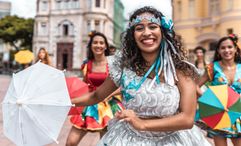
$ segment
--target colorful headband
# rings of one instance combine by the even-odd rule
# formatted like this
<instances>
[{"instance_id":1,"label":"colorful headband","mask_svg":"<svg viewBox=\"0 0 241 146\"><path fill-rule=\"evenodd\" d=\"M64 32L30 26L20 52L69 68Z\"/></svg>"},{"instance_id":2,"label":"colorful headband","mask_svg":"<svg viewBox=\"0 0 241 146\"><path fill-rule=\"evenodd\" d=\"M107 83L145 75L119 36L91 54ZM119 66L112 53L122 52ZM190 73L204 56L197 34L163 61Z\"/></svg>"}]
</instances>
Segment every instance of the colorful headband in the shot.
<instances>
[{"instance_id":1,"label":"colorful headband","mask_svg":"<svg viewBox=\"0 0 241 146\"><path fill-rule=\"evenodd\" d=\"M129 27L135 26L136 25L141 22L141 21L145 19L146 20L151 21L149 22L155 23L159 25L161 25L161 23L160 18L153 17L155 16L153 15L143 15L139 16L139 15L129 23Z\"/></svg>"},{"instance_id":2,"label":"colorful headband","mask_svg":"<svg viewBox=\"0 0 241 146\"><path fill-rule=\"evenodd\" d=\"M161 19L161 25L162 27L170 32L172 32L173 28L173 24L172 20L167 18L168 17L162 16Z\"/></svg>"},{"instance_id":3,"label":"colorful headband","mask_svg":"<svg viewBox=\"0 0 241 146\"><path fill-rule=\"evenodd\" d=\"M169 32L172 32L173 27L173 23L172 20L167 18L168 17L163 16L161 17L161 21L159 17L157 18L153 15L145 15L139 16L139 15L129 23L129 28L136 25L141 22L141 21L145 19L146 20L151 21L149 22L155 23L161 26L161 27Z\"/></svg>"}]
</instances>

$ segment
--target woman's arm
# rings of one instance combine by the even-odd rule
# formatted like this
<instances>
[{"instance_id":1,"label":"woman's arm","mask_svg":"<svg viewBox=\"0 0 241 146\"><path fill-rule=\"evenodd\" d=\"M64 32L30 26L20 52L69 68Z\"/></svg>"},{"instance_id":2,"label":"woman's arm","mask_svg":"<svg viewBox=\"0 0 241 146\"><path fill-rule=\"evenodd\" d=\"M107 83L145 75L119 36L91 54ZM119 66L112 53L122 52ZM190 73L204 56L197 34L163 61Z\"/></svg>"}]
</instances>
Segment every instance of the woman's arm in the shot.
<instances>
[{"instance_id":1,"label":"woman's arm","mask_svg":"<svg viewBox=\"0 0 241 146\"><path fill-rule=\"evenodd\" d=\"M109 95L107 96L109 97L105 98L106 99L102 102L107 102L112 99L113 96L121 95L121 91L120 87L118 88L113 92ZM119 100L121 100L121 96L119 99L117 98Z\"/></svg>"},{"instance_id":2,"label":"woman's arm","mask_svg":"<svg viewBox=\"0 0 241 146\"><path fill-rule=\"evenodd\" d=\"M200 87L206 83L209 79L207 71L205 71L205 73L199 78L198 83L197 83L199 87Z\"/></svg>"},{"instance_id":3,"label":"woman's arm","mask_svg":"<svg viewBox=\"0 0 241 146\"><path fill-rule=\"evenodd\" d=\"M108 101L110 98L111 100L111 97L118 95L122 94L121 93L121 91L120 87L118 88L113 92L109 95L108 96L105 100Z\"/></svg>"},{"instance_id":4,"label":"woman's arm","mask_svg":"<svg viewBox=\"0 0 241 146\"><path fill-rule=\"evenodd\" d=\"M151 131L173 131L192 128L192 127L194 123L194 119L196 108L196 85L194 81L189 77L188 77L182 74L184 73L177 72L178 78L179 79L178 83L177 83L180 94L180 106L179 108L180 112L175 115L168 117L164 118L148 119L140 119L140 118L136 116L134 112L130 110L126 110L117 114L117 117L126 121L130 123L134 128L138 130Z\"/></svg>"},{"instance_id":5,"label":"woman's arm","mask_svg":"<svg viewBox=\"0 0 241 146\"><path fill-rule=\"evenodd\" d=\"M100 87L98 87L96 91L89 93L81 97L75 98L71 100L72 104L75 104L77 106L83 106L92 105L100 102L101 101L102 101L109 95L114 91L117 89L117 88L113 81L108 77L104 82Z\"/></svg>"},{"instance_id":6,"label":"woman's arm","mask_svg":"<svg viewBox=\"0 0 241 146\"><path fill-rule=\"evenodd\" d=\"M200 96L202 95L202 91L200 87L206 83L209 79L207 72L206 70L205 72L198 80L196 88L197 92L197 95Z\"/></svg>"},{"instance_id":7,"label":"woman's arm","mask_svg":"<svg viewBox=\"0 0 241 146\"><path fill-rule=\"evenodd\" d=\"M115 91L110 94L112 95L109 95L109 97L121 94L121 88L119 86L119 88L115 90Z\"/></svg>"}]
</instances>

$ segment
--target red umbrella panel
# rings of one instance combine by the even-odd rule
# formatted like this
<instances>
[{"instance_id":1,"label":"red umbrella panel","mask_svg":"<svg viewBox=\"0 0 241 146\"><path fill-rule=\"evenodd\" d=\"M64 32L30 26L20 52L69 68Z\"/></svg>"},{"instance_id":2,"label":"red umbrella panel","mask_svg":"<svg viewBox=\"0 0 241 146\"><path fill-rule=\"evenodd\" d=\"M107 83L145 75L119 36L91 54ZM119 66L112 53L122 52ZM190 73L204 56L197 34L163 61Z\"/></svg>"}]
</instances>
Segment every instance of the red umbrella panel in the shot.
<instances>
[{"instance_id":1,"label":"red umbrella panel","mask_svg":"<svg viewBox=\"0 0 241 146\"><path fill-rule=\"evenodd\" d=\"M70 98L74 98L79 97L87 93L88 93L88 85L79 78L77 77L67 77L66 80L66 82L68 90L70 97ZM77 115L81 114L84 108L85 107L72 107L69 112L69 115Z\"/></svg>"},{"instance_id":2,"label":"red umbrella panel","mask_svg":"<svg viewBox=\"0 0 241 146\"><path fill-rule=\"evenodd\" d=\"M213 129L221 129L231 127L231 125L235 123L236 119L240 117L241 115L241 104L240 95L233 90L233 89L226 85L221 85L217 86L210 86L198 100L200 117L203 122Z\"/></svg>"}]
</instances>

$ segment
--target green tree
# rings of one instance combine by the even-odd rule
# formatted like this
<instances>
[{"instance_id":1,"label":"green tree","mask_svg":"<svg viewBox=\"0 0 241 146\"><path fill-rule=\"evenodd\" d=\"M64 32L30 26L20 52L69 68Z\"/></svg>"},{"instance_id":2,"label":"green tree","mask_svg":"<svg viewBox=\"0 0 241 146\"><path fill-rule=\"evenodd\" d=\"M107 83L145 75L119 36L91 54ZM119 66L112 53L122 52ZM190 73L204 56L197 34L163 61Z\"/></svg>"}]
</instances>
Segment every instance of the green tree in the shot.
<instances>
[{"instance_id":1,"label":"green tree","mask_svg":"<svg viewBox=\"0 0 241 146\"><path fill-rule=\"evenodd\" d=\"M1 39L6 43L8 43L14 47L17 51L21 48L25 48L31 50L32 50L32 40L33 34L34 20L31 18L27 19L18 17L19 16L7 16L1 19L0 20L0 39Z\"/></svg>"}]
</instances>

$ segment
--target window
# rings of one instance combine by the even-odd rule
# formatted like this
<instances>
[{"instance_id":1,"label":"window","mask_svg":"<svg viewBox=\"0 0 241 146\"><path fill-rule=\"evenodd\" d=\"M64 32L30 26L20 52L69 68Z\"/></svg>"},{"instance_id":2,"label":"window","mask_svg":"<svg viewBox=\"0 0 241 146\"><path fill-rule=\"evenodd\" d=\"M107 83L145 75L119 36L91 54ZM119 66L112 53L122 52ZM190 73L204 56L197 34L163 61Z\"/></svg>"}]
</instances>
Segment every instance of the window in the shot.
<instances>
[{"instance_id":1,"label":"window","mask_svg":"<svg viewBox=\"0 0 241 146\"><path fill-rule=\"evenodd\" d=\"M100 28L100 21L99 20L95 20L95 30L97 31L101 31Z\"/></svg>"},{"instance_id":2,"label":"window","mask_svg":"<svg viewBox=\"0 0 241 146\"><path fill-rule=\"evenodd\" d=\"M74 29L75 29L73 24L71 23L70 22L69 29L69 35L74 36Z\"/></svg>"},{"instance_id":3,"label":"window","mask_svg":"<svg viewBox=\"0 0 241 146\"><path fill-rule=\"evenodd\" d=\"M58 0L56 2L56 8L57 10L61 9L61 2L62 1Z\"/></svg>"},{"instance_id":4,"label":"window","mask_svg":"<svg viewBox=\"0 0 241 146\"><path fill-rule=\"evenodd\" d=\"M195 16L195 0L189 0L189 16L190 18L194 18Z\"/></svg>"},{"instance_id":5,"label":"window","mask_svg":"<svg viewBox=\"0 0 241 146\"><path fill-rule=\"evenodd\" d=\"M62 3L62 8L64 9L68 9L69 7L69 2L70 1L66 0Z\"/></svg>"},{"instance_id":6,"label":"window","mask_svg":"<svg viewBox=\"0 0 241 146\"><path fill-rule=\"evenodd\" d=\"M231 28L227 29L227 34L230 35L228 34L233 34L233 30L234 29Z\"/></svg>"},{"instance_id":7,"label":"window","mask_svg":"<svg viewBox=\"0 0 241 146\"><path fill-rule=\"evenodd\" d=\"M72 1L68 0L66 0L66 9L71 9L72 7Z\"/></svg>"},{"instance_id":8,"label":"window","mask_svg":"<svg viewBox=\"0 0 241 146\"><path fill-rule=\"evenodd\" d=\"M69 32L69 28L68 24L63 24L63 34L64 36L68 36Z\"/></svg>"},{"instance_id":9,"label":"window","mask_svg":"<svg viewBox=\"0 0 241 146\"><path fill-rule=\"evenodd\" d=\"M75 8L73 9L78 8L79 8L80 4L79 6L79 0L74 0L70 3L72 3L71 8Z\"/></svg>"},{"instance_id":10,"label":"window","mask_svg":"<svg viewBox=\"0 0 241 146\"><path fill-rule=\"evenodd\" d=\"M70 9L71 7L71 2L68 0L65 1L66 8L64 9Z\"/></svg>"},{"instance_id":11,"label":"window","mask_svg":"<svg viewBox=\"0 0 241 146\"><path fill-rule=\"evenodd\" d=\"M220 14L219 13L219 9L220 11L219 6L219 0L210 0L210 15L213 16Z\"/></svg>"},{"instance_id":12,"label":"window","mask_svg":"<svg viewBox=\"0 0 241 146\"><path fill-rule=\"evenodd\" d=\"M91 10L92 4L92 0L87 0L88 10Z\"/></svg>"},{"instance_id":13,"label":"window","mask_svg":"<svg viewBox=\"0 0 241 146\"><path fill-rule=\"evenodd\" d=\"M182 5L181 1L178 1L177 4L177 19L179 19L180 21L181 17L182 9Z\"/></svg>"},{"instance_id":14,"label":"window","mask_svg":"<svg viewBox=\"0 0 241 146\"><path fill-rule=\"evenodd\" d=\"M42 35L47 35L48 31L47 33L47 23L45 22L40 22L39 25L39 32L38 30L39 34L39 35L44 36Z\"/></svg>"},{"instance_id":15,"label":"window","mask_svg":"<svg viewBox=\"0 0 241 146\"><path fill-rule=\"evenodd\" d=\"M96 0L95 2L97 3L95 3L96 7L100 7L100 0Z\"/></svg>"},{"instance_id":16,"label":"window","mask_svg":"<svg viewBox=\"0 0 241 146\"><path fill-rule=\"evenodd\" d=\"M48 7L48 5L47 1L42 1L41 6L41 11L47 11Z\"/></svg>"},{"instance_id":17,"label":"window","mask_svg":"<svg viewBox=\"0 0 241 146\"><path fill-rule=\"evenodd\" d=\"M10 12L3 10L1 10L0 13L0 19L8 15L10 15Z\"/></svg>"},{"instance_id":18,"label":"window","mask_svg":"<svg viewBox=\"0 0 241 146\"><path fill-rule=\"evenodd\" d=\"M228 7L227 10L232 10L233 8L233 0L227 0L228 5L226 6Z\"/></svg>"},{"instance_id":19,"label":"window","mask_svg":"<svg viewBox=\"0 0 241 146\"><path fill-rule=\"evenodd\" d=\"M41 29L43 33L43 35L46 35L47 33L47 26L45 22L42 22L41 25Z\"/></svg>"},{"instance_id":20,"label":"window","mask_svg":"<svg viewBox=\"0 0 241 146\"><path fill-rule=\"evenodd\" d=\"M65 20L61 21L58 25L58 31L57 35L60 36L69 36L71 37L75 35L75 27L73 23L71 21L67 20Z\"/></svg>"}]
</instances>

